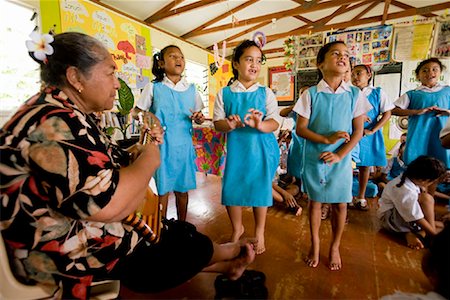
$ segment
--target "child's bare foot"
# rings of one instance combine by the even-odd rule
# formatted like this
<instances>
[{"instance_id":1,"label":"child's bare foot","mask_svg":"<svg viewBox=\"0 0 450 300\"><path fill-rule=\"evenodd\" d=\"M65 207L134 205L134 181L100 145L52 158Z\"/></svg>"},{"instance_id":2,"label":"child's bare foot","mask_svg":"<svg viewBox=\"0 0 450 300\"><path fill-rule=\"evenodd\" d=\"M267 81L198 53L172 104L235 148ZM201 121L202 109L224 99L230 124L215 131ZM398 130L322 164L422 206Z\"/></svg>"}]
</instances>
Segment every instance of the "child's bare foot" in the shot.
<instances>
[{"instance_id":1,"label":"child's bare foot","mask_svg":"<svg viewBox=\"0 0 450 300\"><path fill-rule=\"evenodd\" d=\"M319 248L315 249L312 245L310 251L308 255L305 259L306 264L310 267L314 268L318 266L319 260Z\"/></svg>"},{"instance_id":2,"label":"child's bare foot","mask_svg":"<svg viewBox=\"0 0 450 300\"><path fill-rule=\"evenodd\" d=\"M342 263L340 254L339 249L334 249L330 248L329 259L329 266L330 270L335 271L340 270L342 267Z\"/></svg>"},{"instance_id":3,"label":"child's bare foot","mask_svg":"<svg viewBox=\"0 0 450 300\"><path fill-rule=\"evenodd\" d=\"M231 242L238 242L240 238L243 234L245 230L243 225L241 228L241 230L237 231L233 231L231 238Z\"/></svg>"},{"instance_id":4,"label":"child's bare foot","mask_svg":"<svg viewBox=\"0 0 450 300\"><path fill-rule=\"evenodd\" d=\"M261 237L257 237L257 242L255 250L257 255L259 255L265 252L266 251L265 244L264 236L259 236Z\"/></svg>"},{"instance_id":5,"label":"child's bare foot","mask_svg":"<svg viewBox=\"0 0 450 300\"><path fill-rule=\"evenodd\" d=\"M405 236L406 238L407 246L413 249L419 250L424 248L424 246L422 242L417 235L411 232L407 232Z\"/></svg>"},{"instance_id":6,"label":"child's bare foot","mask_svg":"<svg viewBox=\"0 0 450 300\"><path fill-rule=\"evenodd\" d=\"M228 278L232 280L236 280L241 277L247 266L253 262L255 258L255 252L252 245L248 243L244 245L245 251L237 257L231 261L231 265L227 275L228 275Z\"/></svg>"}]
</instances>

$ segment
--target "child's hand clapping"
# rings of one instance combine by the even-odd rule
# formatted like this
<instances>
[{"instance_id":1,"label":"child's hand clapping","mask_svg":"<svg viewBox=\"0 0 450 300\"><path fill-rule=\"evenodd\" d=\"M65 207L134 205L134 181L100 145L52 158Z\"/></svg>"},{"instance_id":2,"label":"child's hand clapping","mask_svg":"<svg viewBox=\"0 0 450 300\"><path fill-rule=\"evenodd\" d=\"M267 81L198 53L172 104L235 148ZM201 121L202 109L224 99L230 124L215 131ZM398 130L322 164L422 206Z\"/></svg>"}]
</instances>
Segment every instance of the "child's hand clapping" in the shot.
<instances>
[{"instance_id":1,"label":"child's hand clapping","mask_svg":"<svg viewBox=\"0 0 450 300\"><path fill-rule=\"evenodd\" d=\"M262 124L263 113L258 110L254 109L250 109L249 111L250 112L245 115L245 119L244 120L245 124L253 128L260 130L261 122Z\"/></svg>"},{"instance_id":2,"label":"child's hand clapping","mask_svg":"<svg viewBox=\"0 0 450 300\"><path fill-rule=\"evenodd\" d=\"M243 124L239 115L230 115L225 119L230 129L231 130L235 130L233 129L244 127L245 125Z\"/></svg>"},{"instance_id":3,"label":"child's hand clapping","mask_svg":"<svg viewBox=\"0 0 450 300\"><path fill-rule=\"evenodd\" d=\"M334 144L339 140L343 138L345 141L343 142L348 143L350 140L350 136L348 132L344 131L338 131L334 133L333 134L328 136L327 139L328 144Z\"/></svg>"},{"instance_id":4,"label":"child's hand clapping","mask_svg":"<svg viewBox=\"0 0 450 300\"><path fill-rule=\"evenodd\" d=\"M202 112L200 111L196 112L191 109L190 108L190 112L193 114L190 117L195 123L200 125L201 124L205 121L205 118Z\"/></svg>"}]
</instances>

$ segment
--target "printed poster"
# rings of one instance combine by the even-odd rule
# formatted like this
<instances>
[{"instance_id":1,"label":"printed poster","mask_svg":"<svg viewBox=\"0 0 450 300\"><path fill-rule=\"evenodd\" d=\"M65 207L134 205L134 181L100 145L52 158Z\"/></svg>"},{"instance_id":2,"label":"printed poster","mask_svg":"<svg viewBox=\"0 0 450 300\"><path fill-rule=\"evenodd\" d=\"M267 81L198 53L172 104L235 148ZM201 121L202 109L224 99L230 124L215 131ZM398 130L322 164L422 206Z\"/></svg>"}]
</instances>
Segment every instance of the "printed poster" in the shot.
<instances>
[{"instance_id":1,"label":"printed poster","mask_svg":"<svg viewBox=\"0 0 450 300\"><path fill-rule=\"evenodd\" d=\"M426 23L428 24L405 25L395 25L393 45L393 59L396 61L421 60L425 59L429 52L431 44L434 23Z\"/></svg>"},{"instance_id":2,"label":"printed poster","mask_svg":"<svg viewBox=\"0 0 450 300\"><path fill-rule=\"evenodd\" d=\"M213 117L214 103L216 96L220 89L227 86L229 80L233 77L232 68L230 61L225 60L222 66L218 67L215 63L214 55L208 53L208 63L209 69L208 76L209 94L208 96L209 100L208 104L209 108L209 115Z\"/></svg>"},{"instance_id":3,"label":"printed poster","mask_svg":"<svg viewBox=\"0 0 450 300\"><path fill-rule=\"evenodd\" d=\"M448 18L448 19L440 21L438 21L436 25L436 29L435 40L432 53L433 53L433 57L450 59L450 18Z\"/></svg>"},{"instance_id":4,"label":"printed poster","mask_svg":"<svg viewBox=\"0 0 450 300\"><path fill-rule=\"evenodd\" d=\"M385 64L389 63L391 56L390 52L392 36L392 25L383 25L385 26L380 26L364 28L353 30L342 30L334 32L328 32L326 38L326 42L341 41L346 43L350 52L350 61L352 66L360 64L370 65L379 64Z\"/></svg>"},{"instance_id":5,"label":"printed poster","mask_svg":"<svg viewBox=\"0 0 450 300\"><path fill-rule=\"evenodd\" d=\"M297 69L316 69L316 59L318 52L323 45L323 32L318 34L311 35L305 36L298 36L296 41L298 50L297 57Z\"/></svg>"},{"instance_id":6,"label":"printed poster","mask_svg":"<svg viewBox=\"0 0 450 300\"><path fill-rule=\"evenodd\" d=\"M83 0L60 0L61 22L62 31L74 31L84 33L94 37L102 42L112 55L118 69L118 76L122 79L133 89L134 94L138 93L138 88L143 88L144 85L149 82L150 70L150 57L151 53L150 32L149 28L89 1Z\"/></svg>"}]
</instances>

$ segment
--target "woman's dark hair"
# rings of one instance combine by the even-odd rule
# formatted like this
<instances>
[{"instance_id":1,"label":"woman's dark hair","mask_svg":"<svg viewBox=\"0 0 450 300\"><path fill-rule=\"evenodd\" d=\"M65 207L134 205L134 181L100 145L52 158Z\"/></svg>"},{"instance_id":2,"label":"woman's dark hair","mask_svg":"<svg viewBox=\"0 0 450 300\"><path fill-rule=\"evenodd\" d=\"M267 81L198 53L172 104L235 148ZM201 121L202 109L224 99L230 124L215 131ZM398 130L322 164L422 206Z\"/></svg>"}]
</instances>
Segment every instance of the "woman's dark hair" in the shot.
<instances>
[{"instance_id":1,"label":"woman's dark hair","mask_svg":"<svg viewBox=\"0 0 450 300\"><path fill-rule=\"evenodd\" d=\"M152 74L156 77L152 80L155 82L160 82L163 80L165 72L164 68L161 68L159 64L160 61L164 61L164 56L167 51L171 48L175 48L181 51L181 50L178 46L174 45L169 45L165 47L159 52L154 54L153 57Z\"/></svg>"},{"instance_id":2,"label":"woman's dark hair","mask_svg":"<svg viewBox=\"0 0 450 300\"><path fill-rule=\"evenodd\" d=\"M74 32L65 32L54 36L54 40L50 45L54 48L54 53L51 55L47 55L47 60L45 63L34 58L31 52L30 56L41 65L41 79L45 84L60 87L66 86L66 71L68 67L72 66L77 68L81 73L89 78L89 74L92 67L104 60L110 55L106 49L100 41L92 37L85 34Z\"/></svg>"},{"instance_id":3,"label":"woman's dark hair","mask_svg":"<svg viewBox=\"0 0 450 300\"><path fill-rule=\"evenodd\" d=\"M239 63L239 61L244 52L247 48L253 47L253 46L258 48L261 52L261 56L262 62L265 62L266 58L259 46L252 40L244 40L233 50L232 61L232 68L233 72L234 80L238 80L238 72L234 67L233 62Z\"/></svg>"},{"instance_id":4,"label":"woman's dark hair","mask_svg":"<svg viewBox=\"0 0 450 300\"><path fill-rule=\"evenodd\" d=\"M443 163L439 160L433 157L427 156L420 156L410 163L405 171L402 175L401 180L396 186L401 187L404 183L407 177L410 180L414 179L421 180L435 180L443 176L446 172L446 168Z\"/></svg>"},{"instance_id":5,"label":"woman's dark hair","mask_svg":"<svg viewBox=\"0 0 450 300\"><path fill-rule=\"evenodd\" d=\"M346 45L343 41L334 41L326 44L320 48L320 49L317 55L316 62L317 62L316 65L319 66L319 64L324 62L326 54L328 53L331 47L337 44L341 44ZM319 68L318 67L319 75L319 82L323 77L323 75Z\"/></svg>"},{"instance_id":6,"label":"woman's dark hair","mask_svg":"<svg viewBox=\"0 0 450 300\"><path fill-rule=\"evenodd\" d=\"M447 221L444 225L444 229L433 238L429 249L422 258L422 269L426 276L433 279L434 286L434 290L446 299L450 299L450 287L449 283L450 273L450 225Z\"/></svg>"},{"instance_id":7,"label":"woman's dark hair","mask_svg":"<svg viewBox=\"0 0 450 300\"><path fill-rule=\"evenodd\" d=\"M445 68L445 67L442 63L438 58L433 57L422 61L421 61L415 70L416 77L417 76L418 76L422 67L429 63L433 62L438 64L440 67L441 73Z\"/></svg>"}]
</instances>

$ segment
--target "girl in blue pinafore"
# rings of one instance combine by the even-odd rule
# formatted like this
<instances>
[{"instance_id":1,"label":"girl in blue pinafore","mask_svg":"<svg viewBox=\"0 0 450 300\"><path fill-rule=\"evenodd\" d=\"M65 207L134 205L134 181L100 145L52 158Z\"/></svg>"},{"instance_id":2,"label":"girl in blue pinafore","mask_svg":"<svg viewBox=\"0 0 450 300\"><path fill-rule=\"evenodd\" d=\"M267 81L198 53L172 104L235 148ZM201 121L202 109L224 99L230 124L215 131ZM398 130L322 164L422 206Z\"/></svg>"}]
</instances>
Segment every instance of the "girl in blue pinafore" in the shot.
<instances>
[{"instance_id":1,"label":"girl in blue pinafore","mask_svg":"<svg viewBox=\"0 0 450 300\"><path fill-rule=\"evenodd\" d=\"M408 129L404 157L404 161L407 165L421 155L427 155L432 156L440 160L450 169L450 150L444 148L441 144L439 138L439 133L446 124L450 110L450 87L447 85L441 85L438 81L444 67L440 61L436 58L431 58L421 62L418 66L415 71L417 78L421 81L421 86L404 94L398 99L394 103L396 107L393 111L393 115L408 116Z\"/></svg>"},{"instance_id":2,"label":"girl in blue pinafore","mask_svg":"<svg viewBox=\"0 0 450 300\"><path fill-rule=\"evenodd\" d=\"M134 114L140 111L149 111L157 117L165 131L163 144L160 146L161 164L154 175L159 195L159 200L162 206L162 215L166 218L169 192L175 193L178 220L186 221L188 202L188 191L196 188L196 179L195 154L192 139L192 119L199 125L205 120L201 111L203 104L201 98L193 84L189 84L182 76L185 65L184 57L181 51L177 46L169 45L153 56L152 72L155 76L154 80L145 87L136 106Z\"/></svg>"},{"instance_id":3,"label":"girl in blue pinafore","mask_svg":"<svg viewBox=\"0 0 450 300\"><path fill-rule=\"evenodd\" d=\"M242 220L242 207L247 206L253 207L255 222L256 253L260 254L265 251L264 234L267 208L272 205L272 181L279 163L279 148L273 132L279 127L279 119L277 103L275 96L269 88L259 85L257 81L263 60L263 55L261 50L254 41L245 40L239 46L234 49L232 63L234 77L237 79L229 86L224 88L218 93L215 101L213 122L216 130L227 133L227 155L222 188L222 203L226 206L233 230L231 241L237 241L244 232Z\"/></svg>"},{"instance_id":4,"label":"girl in blue pinafore","mask_svg":"<svg viewBox=\"0 0 450 300\"><path fill-rule=\"evenodd\" d=\"M349 86L343 79L344 73L348 70L349 62L349 52L344 42L336 41L324 45L319 51L317 58L317 65L323 78L318 84L305 91L293 109L298 115L296 133L305 139L302 164L303 165L302 182L309 199L309 218L311 234L311 248L306 260L307 265L316 268L319 262L320 242L319 234L321 219L321 209L322 203L331 203L333 207L331 219L333 237L329 252L329 267L332 271L341 269L342 263L339 248L344 228L347 210L347 203L351 202L352 196L352 173L351 156L347 155L362 137L365 113L371 109L371 105L358 88Z\"/></svg>"},{"instance_id":5,"label":"girl in blue pinafore","mask_svg":"<svg viewBox=\"0 0 450 300\"><path fill-rule=\"evenodd\" d=\"M363 137L359 143L359 161L357 165L359 169L359 176L358 180L359 184L358 195L355 203L355 207L361 210L369 210L365 196L370 174L370 167L374 166L385 167L387 163L384 141L381 129L391 116L391 111L394 107L393 103L387 99L387 95L379 87L375 88L369 84L372 77L372 73L370 67L363 65L356 65L352 71L352 82L354 86L358 87L367 98L372 105L373 109L367 113L367 117L364 124L364 132ZM377 117L381 114L381 118Z\"/></svg>"}]
</instances>

